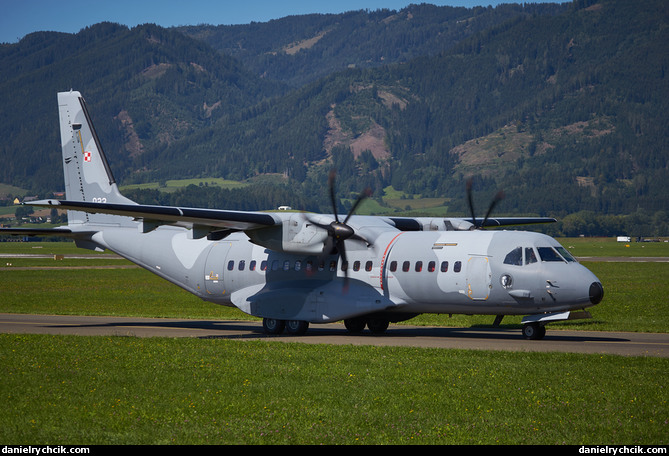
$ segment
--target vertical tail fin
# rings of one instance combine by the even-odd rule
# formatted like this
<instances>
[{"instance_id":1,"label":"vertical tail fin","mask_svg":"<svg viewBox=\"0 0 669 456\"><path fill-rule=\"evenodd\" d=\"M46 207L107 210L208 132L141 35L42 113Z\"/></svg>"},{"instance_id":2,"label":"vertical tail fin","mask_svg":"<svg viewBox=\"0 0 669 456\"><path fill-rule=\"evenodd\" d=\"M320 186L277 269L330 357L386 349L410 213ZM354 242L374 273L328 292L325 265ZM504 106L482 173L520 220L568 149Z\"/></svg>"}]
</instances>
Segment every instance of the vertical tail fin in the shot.
<instances>
[{"instance_id":1,"label":"vertical tail fin","mask_svg":"<svg viewBox=\"0 0 669 456\"><path fill-rule=\"evenodd\" d=\"M66 199L72 201L80 201L125 204L136 204L124 197L119 191L101 146L99 139L92 123L84 100L80 93L75 91L58 93L58 100L62 151L66 193ZM68 211L68 221L70 225L79 224L110 225L114 226L129 225L133 224L130 218L111 215L99 214L89 214L78 211Z\"/></svg>"}]
</instances>

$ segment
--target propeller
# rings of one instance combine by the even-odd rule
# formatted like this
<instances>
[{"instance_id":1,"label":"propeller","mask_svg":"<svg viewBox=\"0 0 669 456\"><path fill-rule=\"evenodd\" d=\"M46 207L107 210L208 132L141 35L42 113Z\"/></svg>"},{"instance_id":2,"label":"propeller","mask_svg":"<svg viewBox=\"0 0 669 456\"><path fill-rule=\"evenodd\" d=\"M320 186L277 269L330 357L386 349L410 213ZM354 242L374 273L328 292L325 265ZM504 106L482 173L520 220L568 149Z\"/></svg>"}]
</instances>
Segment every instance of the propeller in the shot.
<instances>
[{"instance_id":1,"label":"propeller","mask_svg":"<svg viewBox=\"0 0 669 456\"><path fill-rule=\"evenodd\" d=\"M472 194L472 186L473 178L468 179L466 186L468 202L472 220L472 224L474 225L474 229L480 229L484 227L495 206L502 200L504 199L505 195L503 191L499 191L495 196L491 202L483 220L480 224L477 224L473 205Z\"/></svg>"},{"instance_id":2,"label":"propeller","mask_svg":"<svg viewBox=\"0 0 669 456\"><path fill-rule=\"evenodd\" d=\"M341 257L343 263L347 263L345 244L346 239L355 239L370 244L364 237L356 233L354 229L348 224L350 218L365 199L371 196L372 190L368 188L361 192L343 221L340 221L337 209L337 204L335 194L335 181L336 173L333 169L329 175L329 192L335 220L328 224L324 224L308 219L310 223L326 231L333 242L333 246ZM348 267L345 270L345 289L348 289Z\"/></svg>"}]
</instances>

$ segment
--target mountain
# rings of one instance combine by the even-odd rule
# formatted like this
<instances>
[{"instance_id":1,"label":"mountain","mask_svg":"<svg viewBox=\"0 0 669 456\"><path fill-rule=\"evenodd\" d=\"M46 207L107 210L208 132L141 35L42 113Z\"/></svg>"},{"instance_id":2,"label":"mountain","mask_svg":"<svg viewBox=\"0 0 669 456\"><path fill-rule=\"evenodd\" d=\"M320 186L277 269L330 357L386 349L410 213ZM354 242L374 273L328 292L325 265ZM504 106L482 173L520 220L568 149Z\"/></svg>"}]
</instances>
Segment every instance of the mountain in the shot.
<instances>
[{"instance_id":1,"label":"mountain","mask_svg":"<svg viewBox=\"0 0 669 456\"><path fill-rule=\"evenodd\" d=\"M237 60L214 51L202 42L189 38L178 32L151 25L144 25L130 29L116 24L102 23L84 29L76 34L41 32L30 34L16 44L0 44L0 92L3 102L0 111L0 152L4 165L0 171L0 182L11 183L38 191L63 189L61 170L53 166L61 161L56 93L73 88L84 95L114 171L121 175L131 166L132 160L147 150L171 143L245 107L281 93L281 86L255 76L242 67Z\"/></svg>"},{"instance_id":2,"label":"mountain","mask_svg":"<svg viewBox=\"0 0 669 456\"><path fill-rule=\"evenodd\" d=\"M450 198L448 210L465 214L464 181L475 176L476 206L481 212L497 189L504 188L508 197L499 205L499 212L566 216L570 214L635 215L635 220L655 220L654 226L667 226L669 201L667 113L669 51L669 6L665 1L577 0L567 5L501 5L495 8L455 8L414 5L400 11L360 11L337 15L295 16L263 24L240 26L203 26L169 29L148 25L130 29L112 24L97 24L74 35L37 33L14 45L0 45L0 92L4 101L0 119L1 155L7 166L0 170L0 182L41 190L62 188L60 171L51 166L59 157L55 92L71 86L85 94L116 174L123 184L191 177L220 177L242 180L264 175L278 174L282 195L294 194L300 200L327 211L326 184L329 167L337 167L339 194L346 197L369 184L379 197L389 185L409 199L416 196ZM187 193L192 201L200 198L210 205L228 204L230 195L209 187ZM233 193L238 198L250 197L252 190ZM172 198L161 193L150 198Z\"/></svg>"},{"instance_id":3,"label":"mountain","mask_svg":"<svg viewBox=\"0 0 669 456\"><path fill-rule=\"evenodd\" d=\"M245 25L207 25L185 26L177 28L187 35L205 42L221 52L239 59L246 68L266 78L283 82L293 87L298 87L336 72L351 68L372 68L397 63L405 63L419 56L434 56L471 36L520 16L553 15L565 11L567 5L551 4L505 4L494 7L440 7L425 3L418 5L413 4L399 11L384 9L375 11L361 10L338 14L317 14L285 17L264 23L253 23Z\"/></svg>"},{"instance_id":4,"label":"mountain","mask_svg":"<svg viewBox=\"0 0 669 456\"><path fill-rule=\"evenodd\" d=\"M164 150L165 163L181 150L193 151L189 165L201 169L206 164L210 173L240 178L259 173L285 173L302 183L315 169L313 164L330 157L339 167L341 184L348 193L368 183L378 190L388 184L409 194L456 197L452 208L464 211L464 180L476 173L478 190L490 197L498 187L510 194L499 210L563 215L584 210L621 214L643 209L652 213L669 208L666 129L669 82L665 76L669 57L667 43L669 6L660 0L635 3L614 0L599 2L576 2L563 14L519 17L468 38L436 56L418 57L407 63L333 73L283 97L252 116L222 128L208 128L197 134L196 147L188 147L189 138ZM223 145L228 154L214 155L215 145ZM309 184L313 188L324 175L322 170ZM179 170L162 169L172 177Z\"/></svg>"}]
</instances>

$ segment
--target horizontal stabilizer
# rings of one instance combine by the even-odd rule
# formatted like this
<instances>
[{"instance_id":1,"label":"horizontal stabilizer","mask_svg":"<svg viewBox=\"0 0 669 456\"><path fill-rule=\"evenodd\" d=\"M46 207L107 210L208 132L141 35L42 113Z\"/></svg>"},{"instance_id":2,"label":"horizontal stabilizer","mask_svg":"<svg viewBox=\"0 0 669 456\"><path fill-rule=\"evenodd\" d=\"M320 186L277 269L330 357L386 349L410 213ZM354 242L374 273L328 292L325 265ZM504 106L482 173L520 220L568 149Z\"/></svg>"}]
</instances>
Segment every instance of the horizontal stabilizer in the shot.
<instances>
[{"instance_id":1,"label":"horizontal stabilizer","mask_svg":"<svg viewBox=\"0 0 669 456\"><path fill-rule=\"evenodd\" d=\"M74 234L70 229L64 228L56 228L52 229L46 228L42 229L26 228L0 228L0 235L8 235L31 236L70 236Z\"/></svg>"},{"instance_id":2,"label":"horizontal stabilizer","mask_svg":"<svg viewBox=\"0 0 669 456\"><path fill-rule=\"evenodd\" d=\"M95 233L94 231L73 231L68 228L62 227L58 227L56 228L0 228L0 235L27 236L56 236L77 239L83 239L88 237Z\"/></svg>"}]
</instances>

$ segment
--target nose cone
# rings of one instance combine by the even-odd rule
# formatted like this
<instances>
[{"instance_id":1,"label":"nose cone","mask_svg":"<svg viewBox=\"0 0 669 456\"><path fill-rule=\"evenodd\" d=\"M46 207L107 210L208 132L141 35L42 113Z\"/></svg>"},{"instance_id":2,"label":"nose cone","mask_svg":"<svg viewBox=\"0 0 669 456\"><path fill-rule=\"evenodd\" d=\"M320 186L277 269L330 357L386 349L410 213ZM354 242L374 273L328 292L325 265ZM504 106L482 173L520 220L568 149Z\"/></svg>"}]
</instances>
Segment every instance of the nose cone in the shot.
<instances>
[{"instance_id":1,"label":"nose cone","mask_svg":"<svg viewBox=\"0 0 669 456\"><path fill-rule=\"evenodd\" d=\"M603 287L600 282L594 282L590 285L589 292L589 297L592 304L597 304L602 301L604 293Z\"/></svg>"}]
</instances>

